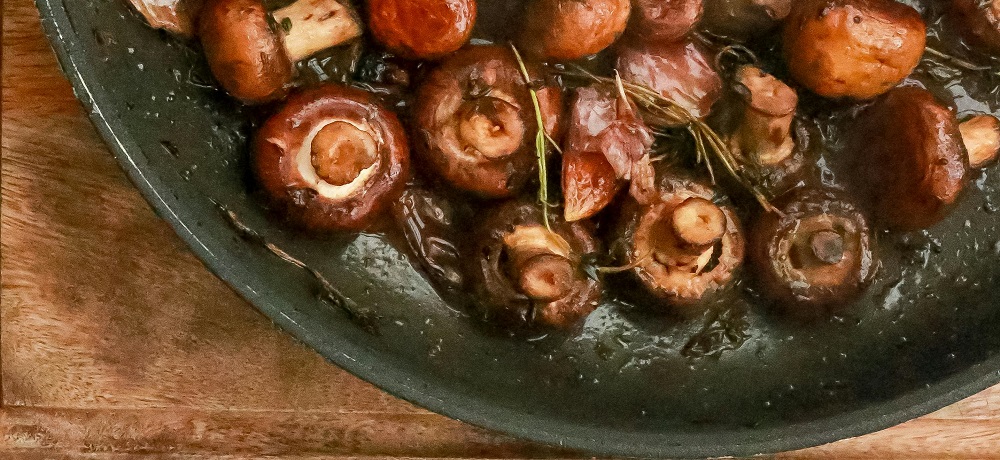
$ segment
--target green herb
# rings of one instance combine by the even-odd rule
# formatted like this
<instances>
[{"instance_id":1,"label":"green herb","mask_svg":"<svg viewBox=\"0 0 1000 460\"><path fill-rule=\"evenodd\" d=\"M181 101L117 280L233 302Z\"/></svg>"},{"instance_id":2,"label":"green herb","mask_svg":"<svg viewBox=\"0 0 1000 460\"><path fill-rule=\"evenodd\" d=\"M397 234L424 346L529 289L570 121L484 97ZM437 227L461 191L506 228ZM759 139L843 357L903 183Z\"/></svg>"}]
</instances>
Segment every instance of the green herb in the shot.
<instances>
[{"instance_id":1,"label":"green herb","mask_svg":"<svg viewBox=\"0 0 1000 460\"><path fill-rule=\"evenodd\" d=\"M290 32L292 28L292 22L290 18L286 17L282 19L281 24L280 22L281 27L285 33L290 33Z\"/></svg>"},{"instance_id":2,"label":"green herb","mask_svg":"<svg viewBox=\"0 0 1000 460\"><path fill-rule=\"evenodd\" d=\"M538 193L538 199L542 207L544 221L547 228L551 231L549 215L549 204L548 185L547 160L547 145L551 144L556 151L560 151L559 146L546 132L537 92L533 84L523 59L517 48L511 43L511 48L517 61L531 98L535 115L537 130L535 141L535 146L538 163L540 187Z\"/></svg>"}]
</instances>

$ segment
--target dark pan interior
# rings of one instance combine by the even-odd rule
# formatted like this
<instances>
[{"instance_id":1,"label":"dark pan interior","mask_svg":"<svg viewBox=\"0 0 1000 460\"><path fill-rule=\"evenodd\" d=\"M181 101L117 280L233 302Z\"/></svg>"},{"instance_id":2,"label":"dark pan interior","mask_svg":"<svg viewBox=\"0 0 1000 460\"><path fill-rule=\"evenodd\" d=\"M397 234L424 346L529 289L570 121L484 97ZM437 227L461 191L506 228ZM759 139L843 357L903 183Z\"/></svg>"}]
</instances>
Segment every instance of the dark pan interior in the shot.
<instances>
[{"instance_id":1,"label":"dark pan interior","mask_svg":"<svg viewBox=\"0 0 1000 460\"><path fill-rule=\"evenodd\" d=\"M930 231L906 235L878 234L884 267L865 299L830 320L806 325L790 322L751 305L753 296L744 289L726 300L729 313L685 320L644 313L622 301L608 301L589 318L583 332L574 337L509 338L482 327L462 309L445 304L405 255L377 234L326 238L303 236L270 219L251 193L246 173L246 137L250 130L248 112L212 86L203 60L195 50L143 25L121 0L38 0L45 28L77 93L118 160L160 215L171 223L207 266L282 327L338 365L396 395L449 416L530 439L600 454L673 457L745 455L801 448L877 430L936 409L1000 381L1000 236L996 224L1000 203L1000 170L981 172L953 216ZM233 227L223 208L271 243L319 271L336 286L347 302L369 314L359 322L334 302L321 300L319 284L305 271L278 258ZM714 357L688 358L680 353L693 335L701 331L724 338L726 331L748 337L743 346ZM1000 115L995 100L983 102Z\"/></svg>"}]
</instances>

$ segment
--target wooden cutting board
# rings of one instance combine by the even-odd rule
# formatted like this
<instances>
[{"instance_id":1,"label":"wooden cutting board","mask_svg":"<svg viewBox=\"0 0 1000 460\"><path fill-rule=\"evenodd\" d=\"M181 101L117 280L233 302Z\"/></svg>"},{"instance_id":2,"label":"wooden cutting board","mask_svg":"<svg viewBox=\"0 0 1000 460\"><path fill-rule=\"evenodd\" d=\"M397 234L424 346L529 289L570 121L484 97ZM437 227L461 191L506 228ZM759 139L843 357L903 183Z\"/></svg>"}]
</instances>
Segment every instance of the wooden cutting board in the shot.
<instances>
[{"instance_id":1,"label":"wooden cutting board","mask_svg":"<svg viewBox=\"0 0 1000 460\"><path fill-rule=\"evenodd\" d=\"M131 186L85 117L40 30L37 12L30 0L3 1L2 230L2 313L0 317L0 458L195 458L275 456L285 459L360 456L470 458L577 457L572 453L527 443L460 423L404 403L339 369L277 329L206 270ZM880 433L780 456L784 458L1000 458L1000 386L933 414Z\"/></svg>"}]
</instances>

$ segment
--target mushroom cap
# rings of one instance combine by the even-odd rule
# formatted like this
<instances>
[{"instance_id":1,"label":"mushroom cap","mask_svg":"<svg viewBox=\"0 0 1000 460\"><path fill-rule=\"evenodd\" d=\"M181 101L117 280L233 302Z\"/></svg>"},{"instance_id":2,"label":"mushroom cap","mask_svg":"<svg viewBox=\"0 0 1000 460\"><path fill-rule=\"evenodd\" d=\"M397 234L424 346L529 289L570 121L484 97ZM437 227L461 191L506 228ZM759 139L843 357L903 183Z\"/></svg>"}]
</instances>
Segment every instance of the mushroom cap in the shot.
<instances>
[{"instance_id":1,"label":"mushroom cap","mask_svg":"<svg viewBox=\"0 0 1000 460\"><path fill-rule=\"evenodd\" d=\"M952 8L954 12L954 16L958 21L960 30L977 44L986 46L993 52L1000 51L1000 0L951 0Z\"/></svg>"},{"instance_id":2,"label":"mushroom cap","mask_svg":"<svg viewBox=\"0 0 1000 460\"><path fill-rule=\"evenodd\" d=\"M666 44L648 44L644 46L630 46L619 49L616 67L623 80L644 85L658 92L664 97L673 101L698 118L706 118L715 103L722 95L722 80L712 65L709 52L702 46L690 40Z\"/></svg>"},{"instance_id":3,"label":"mushroom cap","mask_svg":"<svg viewBox=\"0 0 1000 460\"><path fill-rule=\"evenodd\" d=\"M631 11L631 0L534 0L528 3L525 16L527 23L523 42L526 49L534 55L555 60L574 60L598 53L613 44L625 30Z\"/></svg>"},{"instance_id":4,"label":"mushroom cap","mask_svg":"<svg viewBox=\"0 0 1000 460\"><path fill-rule=\"evenodd\" d=\"M471 252L469 272L479 307L490 320L514 327L539 327L566 330L575 327L597 307L601 295L602 284L599 280L589 277L582 268L582 260L585 255L598 253L601 248L590 227L580 222L568 223L552 215L550 219L552 245L555 253L566 255L572 268L572 284L563 297L553 300L532 300L517 287L518 280L511 277L504 268L509 257L504 250L514 232L547 234L539 205L533 202L509 201L491 210L474 234L474 243ZM561 278L565 276L562 269L553 271Z\"/></svg>"},{"instance_id":5,"label":"mushroom cap","mask_svg":"<svg viewBox=\"0 0 1000 460\"><path fill-rule=\"evenodd\" d=\"M632 16L629 31L634 38L643 42L656 42L667 43L679 40L688 34L695 26L702 17L704 9L703 0L632 0Z\"/></svg>"},{"instance_id":6,"label":"mushroom cap","mask_svg":"<svg viewBox=\"0 0 1000 460\"><path fill-rule=\"evenodd\" d=\"M705 2L705 9L701 23L702 28L714 34L739 39L754 37L768 33L781 23L789 13L791 6L796 0L711 0Z\"/></svg>"},{"instance_id":7,"label":"mushroom cap","mask_svg":"<svg viewBox=\"0 0 1000 460\"><path fill-rule=\"evenodd\" d=\"M343 230L354 231L363 229L380 213L399 197L409 174L409 151L404 129L393 112L383 107L368 92L329 83L294 95L273 115L266 121L256 134L252 162L253 169L264 191L291 221L308 230L319 231ZM345 183L329 183L315 166L306 160L316 161L317 138L324 129L335 126L341 134L336 140L352 141L343 132L358 138L362 148L374 153L369 166L363 168L353 181Z\"/></svg>"},{"instance_id":8,"label":"mushroom cap","mask_svg":"<svg viewBox=\"0 0 1000 460\"><path fill-rule=\"evenodd\" d=\"M781 213L767 213L758 218L751 231L749 256L763 294L787 307L841 307L854 298L868 285L877 270L878 262L873 250L874 243L865 218L860 211L837 191L809 188L799 188L788 193L775 202ZM816 313L807 309L793 313Z\"/></svg>"},{"instance_id":9,"label":"mushroom cap","mask_svg":"<svg viewBox=\"0 0 1000 460\"><path fill-rule=\"evenodd\" d=\"M289 59L278 35L273 29L263 4L260 0L210 0L202 8L199 23L199 35L209 65L214 76L228 93L246 103L263 103L284 97L293 77L293 64Z\"/></svg>"},{"instance_id":10,"label":"mushroom cap","mask_svg":"<svg viewBox=\"0 0 1000 460\"><path fill-rule=\"evenodd\" d=\"M943 219L957 201L967 182L969 165L955 113L939 103L929 91L915 87L900 87L889 92L860 114L849 134L851 152L859 158L856 179L871 205L874 219L898 230L912 230L926 228Z\"/></svg>"},{"instance_id":11,"label":"mushroom cap","mask_svg":"<svg viewBox=\"0 0 1000 460\"><path fill-rule=\"evenodd\" d=\"M468 41L476 21L477 11L477 0L369 0L367 4L368 16L368 26L376 40L391 51L405 57L415 59L436 59L458 50Z\"/></svg>"},{"instance_id":12,"label":"mushroom cap","mask_svg":"<svg viewBox=\"0 0 1000 460\"><path fill-rule=\"evenodd\" d=\"M488 198L510 197L520 191L537 173L537 159L534 142L537 124L529 90L510 48L497 46L471 46L458 51L429 73L418 89L414 107L415 135L418 140L417 153L431 170L454 187ZM547 133L557 138L563 99L558 86L545 86L537 91ZM533 79L540 73L536 67L528 67Z\"/></svg>"}]
</instances>

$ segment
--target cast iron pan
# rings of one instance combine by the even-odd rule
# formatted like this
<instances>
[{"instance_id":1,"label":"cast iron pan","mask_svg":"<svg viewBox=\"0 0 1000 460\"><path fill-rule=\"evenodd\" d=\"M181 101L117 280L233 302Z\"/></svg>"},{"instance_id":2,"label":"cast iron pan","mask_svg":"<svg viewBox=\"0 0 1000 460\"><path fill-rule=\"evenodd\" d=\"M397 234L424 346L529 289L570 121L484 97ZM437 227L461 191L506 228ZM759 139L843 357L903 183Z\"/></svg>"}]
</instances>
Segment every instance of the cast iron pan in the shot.
<instances>
[{"instance_id":1,"label":"cast iron pan","mask_svg":"<svg viewBox=\"0 0 1000 460\"><path fill-rule=\"evenodd\" d=\"M757 454L801 448L876 431L932 411L1000 382L1000 239L994 214L1000 207L1000 182L996 168L982 174L950 219L926 233L878 236L885 267L865 299L831 320L805 325L788 322L759 308L749 308L749 294L730 301L737 312L712 324L712 316L684 321L638 312L623 302L609 301L590 317L582 334L568 338L511 339L482 327L463 310L444 303L406 256L377 234L319 239L298 234L271 220L251 193L245 170L249 113L214 88L199 52L144 25L121 0L38 0L44 27L81 102L131 179L206 265L277 324L339 366L400 397L456 419L541 442L605 455L692 457ZM233 226L225 209L262 237L322 273L344 297L335 301L321 299L323 290L309 273L278 258ZM741 347L713 356L690 358L681 353L689 338L701 330L722 345L733 336L747 338ZM363 311L353 317L345 307Z\"/></svg>"}]
</instances>

